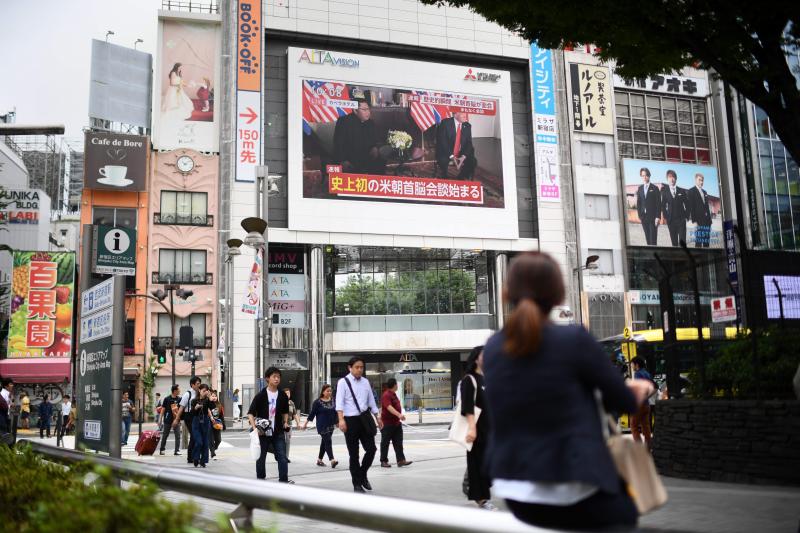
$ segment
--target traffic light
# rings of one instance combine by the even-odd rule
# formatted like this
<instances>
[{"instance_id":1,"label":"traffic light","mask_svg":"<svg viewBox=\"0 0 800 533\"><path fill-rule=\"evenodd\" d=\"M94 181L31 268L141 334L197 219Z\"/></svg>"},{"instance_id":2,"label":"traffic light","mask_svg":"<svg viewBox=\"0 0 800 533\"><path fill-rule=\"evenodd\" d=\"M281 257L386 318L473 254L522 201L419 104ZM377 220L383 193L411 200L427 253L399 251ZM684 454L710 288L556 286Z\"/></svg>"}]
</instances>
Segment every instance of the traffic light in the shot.
<instances>
[{"instance_id":1,"label":"traffic light","mask_svg":"<svg viewBox=\"0 0 800 533\"><path fill-rule=\"evenodd\" d=\"M157 353L158 358L157 359L159 365L163 365L166 364L167 358L166 353L163 349L161 352Z\"/></svg>"},{"instance_id":2,"label":"traffic light","mask_svg":"<svg viewBox=\"0 0 800 533\"><path fill-rule=\"evenodd\" d=\"M160 344L157 338L151 338L151 352L157 355L157 362L160 366L166 364L166 348Z\"/></svg>"}]
</instances>

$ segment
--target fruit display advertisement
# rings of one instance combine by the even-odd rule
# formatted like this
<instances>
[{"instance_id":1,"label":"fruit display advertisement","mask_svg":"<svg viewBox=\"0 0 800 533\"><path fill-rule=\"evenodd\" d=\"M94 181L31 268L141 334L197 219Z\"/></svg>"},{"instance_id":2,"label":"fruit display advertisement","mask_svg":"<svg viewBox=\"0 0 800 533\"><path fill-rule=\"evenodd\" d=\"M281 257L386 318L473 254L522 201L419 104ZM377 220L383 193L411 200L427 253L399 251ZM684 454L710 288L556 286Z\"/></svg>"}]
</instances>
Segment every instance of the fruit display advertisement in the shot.
<instances>
[{"instance_id":1,"label":"fruit display advertisement","mask_svg":"<svg viewBox=\"0 0 800 533\"><path fill-rule=\"evenodd\" d=\"M9 330L8 358L53 357L70 357L72 352L73 299L75 275L75 252L15 251L13 260L12 289Z\"/></svg>"}]
</instances>

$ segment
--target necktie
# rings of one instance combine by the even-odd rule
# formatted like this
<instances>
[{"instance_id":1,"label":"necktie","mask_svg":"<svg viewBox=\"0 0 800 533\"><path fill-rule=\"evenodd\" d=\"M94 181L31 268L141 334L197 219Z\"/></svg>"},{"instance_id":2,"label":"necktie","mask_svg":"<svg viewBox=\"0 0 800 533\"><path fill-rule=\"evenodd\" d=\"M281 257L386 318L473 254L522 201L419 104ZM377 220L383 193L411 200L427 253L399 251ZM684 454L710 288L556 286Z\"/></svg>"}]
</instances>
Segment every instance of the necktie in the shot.
<instances>
[{"instance_id":1,"label":"necktie","mask_svg":"<svg viewBox=\"0 0 800 533\"><path fill-rule=\"evenodd\" d=\"M459 122L456 127L456 133L454 146L453 150L453 154L454 158L458 157L460 153L461 131L461 125Z\"/></svg>"}]
</instances>

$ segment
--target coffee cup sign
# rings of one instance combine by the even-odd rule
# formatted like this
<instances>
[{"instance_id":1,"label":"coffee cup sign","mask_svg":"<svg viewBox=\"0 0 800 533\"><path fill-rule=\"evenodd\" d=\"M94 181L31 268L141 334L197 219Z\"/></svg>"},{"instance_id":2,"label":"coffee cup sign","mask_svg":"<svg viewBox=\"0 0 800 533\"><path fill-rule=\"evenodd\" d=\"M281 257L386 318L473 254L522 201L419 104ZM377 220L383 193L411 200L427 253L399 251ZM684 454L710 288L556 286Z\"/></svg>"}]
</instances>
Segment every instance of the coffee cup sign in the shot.
<instances>
[{"instance_id":1,"label":"coffee cup sign","mask_svg":"<svg viewBox=\"0 0 800 533\"><path fill-rule=\"evenodd\" d=\"M123 191L145 191L147 162L149 150L149 139L145 136L126 135L100 132L86 133L85 144L85 187L91 189Z\"/></svg>"}]
</instances>

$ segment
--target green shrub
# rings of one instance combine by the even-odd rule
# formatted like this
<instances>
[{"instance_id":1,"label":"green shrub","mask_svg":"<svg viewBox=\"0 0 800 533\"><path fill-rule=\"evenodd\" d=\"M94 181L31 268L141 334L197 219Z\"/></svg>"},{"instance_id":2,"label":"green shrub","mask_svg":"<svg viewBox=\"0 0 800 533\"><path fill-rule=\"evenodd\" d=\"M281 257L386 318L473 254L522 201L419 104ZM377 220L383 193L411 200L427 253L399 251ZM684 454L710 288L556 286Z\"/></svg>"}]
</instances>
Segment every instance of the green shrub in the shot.
<instances>
[{"instance_id":1,"label":"green shrub","mask_svg":"<svg viewBox=\"0 0 800 533\"><path fill-rule=\"evenodd\" d=\"M25 445L14 450L0 445L0 492L3 502L0 506L0 522L4 531L23 533L90 533L95 532L118 533L192 533L203 531L218 533L231 531L226 521L218 517L216 522L203 522L202 529L198 529L197 506L192 502L172 503L161 496L157 487L151 482L142 480L119 487L108 468L83 463L67 467L45 461Z\"/></svg>"},{"instance_id":2,"label":"green shrub","mask_svg":"<svg viewBox=\"0 0 800 533\"><path fill-rule=\"evenodd\" d=\"M794 399L792 380L800 362L800 330L775 327L756 334L757 354L759 367L757 375L755 370L753 356L753 340L749 335L745 335L721 348L718 355L706 365L706 376L709 388L717 391L724 397L750 398L755 397L758 389L763 399Z\"/></svg>"}]
</instances>

